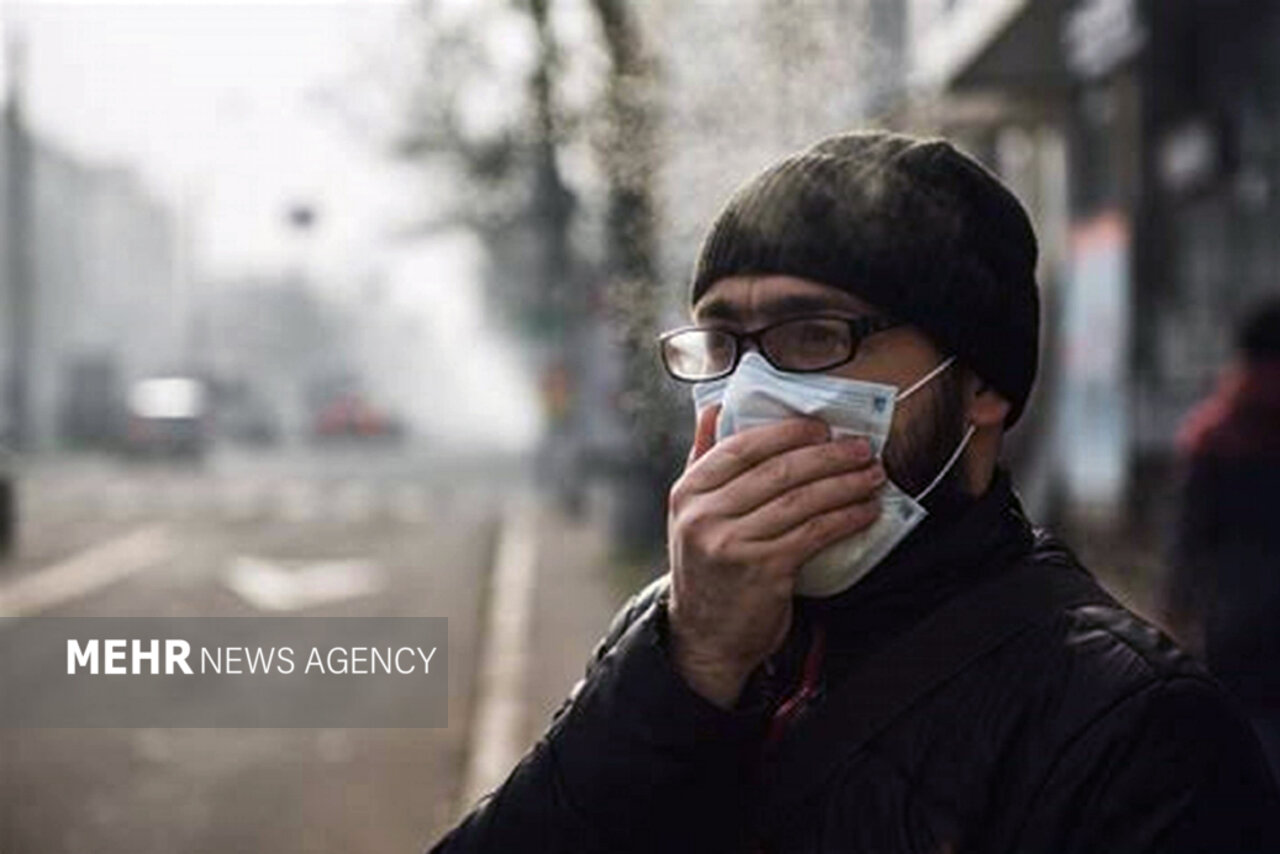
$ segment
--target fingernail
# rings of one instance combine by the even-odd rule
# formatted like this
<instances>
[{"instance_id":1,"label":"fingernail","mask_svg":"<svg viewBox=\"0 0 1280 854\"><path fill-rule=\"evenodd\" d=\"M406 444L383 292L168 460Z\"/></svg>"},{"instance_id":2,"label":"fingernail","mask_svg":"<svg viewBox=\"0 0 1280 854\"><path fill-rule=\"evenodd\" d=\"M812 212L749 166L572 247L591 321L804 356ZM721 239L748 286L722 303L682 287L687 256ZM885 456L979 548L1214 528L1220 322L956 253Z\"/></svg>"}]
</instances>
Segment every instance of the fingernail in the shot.
<instances>
[{"instance_id":1,"label":"fingernail","mask_svg":"<svg viewBox=\"0 0 1280 854\"><path fill-rule=\"evenodd\" d=\"M887 477L881 464L877 463L873 468L871 472L871 479L873 483L877 485L883 483Z\"/></svg>"}]
</instances>

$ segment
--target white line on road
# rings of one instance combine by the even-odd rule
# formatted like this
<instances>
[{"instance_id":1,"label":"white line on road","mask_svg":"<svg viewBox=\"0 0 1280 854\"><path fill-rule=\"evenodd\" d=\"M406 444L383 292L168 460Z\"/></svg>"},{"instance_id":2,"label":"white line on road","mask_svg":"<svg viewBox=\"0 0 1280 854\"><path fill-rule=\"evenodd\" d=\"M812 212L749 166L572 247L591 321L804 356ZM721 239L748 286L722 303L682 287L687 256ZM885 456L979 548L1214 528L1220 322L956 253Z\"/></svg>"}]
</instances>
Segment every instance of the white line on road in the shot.
<instances>
[{"instance_id":1,"label":"white line on road","mask_svg":"<svg viewBox=\"0 0 1280 854\"><path fill-rule=\"evenodd\" d=\"M223 578L227 586L249 604L262 611L294 611L352 598L373 595L386 589L386 574L380 565L373 561L365 559L315 561L307 564L288 566L278 561L241 554L234 559Z\"/></svg>"},{"instance_id":2,"label":"white line on road","mask_svg":"<svg viewBox=\"0 0 1280 854\"><path fill-rule=\"evenodd\" d=\"M0 618L22 616L41 611L108 585L168 558L176 553L176 544L162 526L153 525L138 528L129 533L88 548L65 560L0 586Z\"/></svg>"},{"instance_id":3,"label":"white line on road","mask_svg":"<svg viewBox=\"0 0 1280 854\"><path fill-rule=\"evenodd\" d=\"M492 576L478 678L476 711L469 741L468 763L462 789L462 806L470 806L501 783L525 750L526 681L529 665L528 654L537 552L534 506L527 496L518 495L505 507Z\"/></svg>"}]
</instances>

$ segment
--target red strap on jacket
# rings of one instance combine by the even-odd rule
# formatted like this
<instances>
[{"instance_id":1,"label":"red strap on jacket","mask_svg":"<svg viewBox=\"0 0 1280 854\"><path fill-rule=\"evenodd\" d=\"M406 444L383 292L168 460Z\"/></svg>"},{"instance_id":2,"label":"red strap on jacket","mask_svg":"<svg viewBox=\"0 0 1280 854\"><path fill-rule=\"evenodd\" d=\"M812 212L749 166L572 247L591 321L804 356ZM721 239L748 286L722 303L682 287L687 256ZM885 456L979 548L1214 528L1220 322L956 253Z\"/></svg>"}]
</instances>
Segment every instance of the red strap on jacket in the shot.
<instances>
[{"instance_id":1,"label":"red strap on jacket","mask_svg":"<svg viewBox=\"0 0 1280 854\"><path fill-rule=\"evenodd\" d=\"M801 681L795 690L780 704L771 717L762 751L767 752L776 745L788 728L817 694L825 655L825 629L823 625L815 623L813 633L803 666ZM768 854L769 849L762 843L752 850L752 854Z\"/></svg>"},{"instance_id":2,"label":"red strap on jacket","mask_svg":"<svg viewBox=\"0 0 1280 854\"><path fill-rule=\"evenodd\" d=\"M771 717L765 741L765 750L773 747L781 738L787 729L806 706L817 695L825 654L825 628L821 623L815 623L813 633L803 666L801 682L794 692L782 702Z\"/></svg>"}]
</instances>

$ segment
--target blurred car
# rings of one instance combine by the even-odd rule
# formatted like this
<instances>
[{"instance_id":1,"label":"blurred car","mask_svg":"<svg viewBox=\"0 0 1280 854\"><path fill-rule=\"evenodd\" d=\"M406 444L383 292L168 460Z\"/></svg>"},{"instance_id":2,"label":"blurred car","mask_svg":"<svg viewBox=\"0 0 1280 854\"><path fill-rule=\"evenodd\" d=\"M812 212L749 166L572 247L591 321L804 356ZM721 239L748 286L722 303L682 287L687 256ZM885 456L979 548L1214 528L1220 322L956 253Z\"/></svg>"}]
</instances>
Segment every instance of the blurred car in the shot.
<instances>
[{"instance_id":1,"label":"blurred car","mask_svg":"<svg viewBox=\"0 0 1280 854\"><path fill-rule=\"evenodd\" d=\"M319 408L314 415L313 434L318 441L349 439L395 441L404 437L404 427L396 417L372 404L359 394L348 393L336 396Z\"/></svg>"},{"instance_id":2,"label":"blurred car","mask_svg":"<svg viewBox=\"0 0 1280 854\"><path fill-rule=\"evenodd\" d=\"M129 391L127 402L128 415L125 436L125 451L127 455L138 458L198 461L204 457L208 443L208 394L204 383L192 377L171 376L145 379L134 384Z\"/></svg>"}]
</instances>

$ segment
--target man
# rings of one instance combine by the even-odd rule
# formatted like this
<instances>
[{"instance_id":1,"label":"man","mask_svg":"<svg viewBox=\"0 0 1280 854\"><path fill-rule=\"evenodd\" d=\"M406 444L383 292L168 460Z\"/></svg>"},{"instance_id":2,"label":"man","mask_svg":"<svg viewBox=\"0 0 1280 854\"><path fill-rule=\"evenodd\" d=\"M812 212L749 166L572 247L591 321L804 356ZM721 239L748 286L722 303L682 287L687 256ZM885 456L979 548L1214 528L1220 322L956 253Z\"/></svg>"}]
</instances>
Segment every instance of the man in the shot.
<instances>
[{"instance_id":1,"label":"man","mask_svg":"<svg viewBox=\"0 0 1280 854\"><path fill-rule=\"evenodd\" d=\"M565 708L507 781L434 849L438 851L646 852L1280 851L1276 793L1251 733L1214 684L1177 648L1090 586L1082 604L1064 602L1031 619L1064 577L1082 589L1088 578L1063 546L1029 526L997 460L1003 430L1018 420L1034 379L1037 345L1036 241L1024 210L996 178L945 142L881 133L835 136L779 163L745 184L719 214L701 250L692 290L694 326L663 337L664 364L676 378L693 381L701 406L688 466L669 493L669 573L622 610Z\"/></svg>"},{"instance_id":2,"label":"man","mask_svg":"<svg viewBox=\"0 0 1280 854\"><path fill-rule=\"evenodd\" d=\"M1224 372L1215 393L1194 410L1185 423L1180 437L1186 468L1174 541L1173 567L1165 589L1165 618L1188 647L1201 654L1211 670L1245 706L1275 771L1280 769L1280 532L1275 513L1275 497L1280 490L1280 295L1254 306L1237 331L1237 356Z\"/></svg>"}]
</instances>

